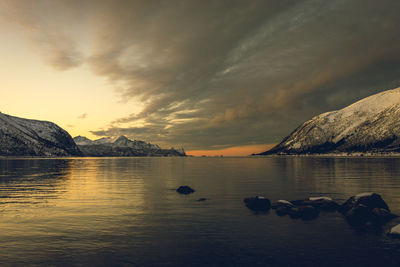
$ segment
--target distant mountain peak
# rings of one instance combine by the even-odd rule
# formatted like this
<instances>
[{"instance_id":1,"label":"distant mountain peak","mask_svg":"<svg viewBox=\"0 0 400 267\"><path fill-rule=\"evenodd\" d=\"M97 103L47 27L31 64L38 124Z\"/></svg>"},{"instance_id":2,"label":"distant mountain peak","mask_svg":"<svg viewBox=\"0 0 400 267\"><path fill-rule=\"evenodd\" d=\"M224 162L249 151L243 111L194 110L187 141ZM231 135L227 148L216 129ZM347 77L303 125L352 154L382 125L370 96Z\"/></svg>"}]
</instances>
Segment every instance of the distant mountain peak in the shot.
<instances>
[{"instance_id":1,"label":"distant mountain peak","mask_svg":"<svg viewBox=\"0 0 400 267\"><path fill-rule=\"evenodd\" d=\"M113 145L128 146L130 146L133 141L132 141L125 136L122 135L118 137L113 143Z\"/></svg>"},{"instance_id":2,"label":"distant mountain peak","mask_svg":"<svg viewBox=\"0 0 400 267\"><path fill-rule=\"evenodd\" d=\"M104 137L97 139L92 142L95 144L109 144L113 142L113 139L109 137Z\"/></svg>"},{"instance_id":3,"label":"distant mountain peak","mask_svg":"<svg viewBox=\"0 0 400 267\"><path fill-rule=\"evenodd\" d=\"M400 88L388 90L362 99L342 109L321 114L302 124L276 146L270 150L260 154L302 154L327 153L378 152L376 153L396 152L400 152Z\"/></svg>"},{"instance_id":4,"label":"distant mountain peak","mask_svg":"<svg viewBox=\"0 0 400 267\"><path fill-rule=\"evenodd\" d=\"M82 145L91 144L93 141L84 136L79 136L81 135L74 137L73 139L77 145Z\"/></svg>"},{"instance_id":5,"label":"distant mountain peak","mask_svg":"<svg viewBox=\"0 0 400 267\"><path fill-rule=\"evenodd\" d=\"M120 139L121 140L130 140L130 139L123 135L120 135L116 140Z\"/></svg>"}]
</instances>

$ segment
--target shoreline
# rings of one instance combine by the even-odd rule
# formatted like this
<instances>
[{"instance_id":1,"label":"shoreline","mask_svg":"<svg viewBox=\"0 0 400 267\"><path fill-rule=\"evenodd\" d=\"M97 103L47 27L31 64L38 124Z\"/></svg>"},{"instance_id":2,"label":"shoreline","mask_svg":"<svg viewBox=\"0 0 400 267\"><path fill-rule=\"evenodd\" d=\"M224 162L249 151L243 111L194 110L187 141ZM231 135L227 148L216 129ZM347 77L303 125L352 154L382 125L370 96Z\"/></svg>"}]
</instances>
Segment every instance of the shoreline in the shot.
<instances>
[{"instance_id":1,"label":"shoreline","mask_svg":"<svg viewBox=\"0 0 400 267\"><path fill-rule=\"evenodd\" d=\"M337 153L315 154L281 154L259 155L252 155L250 156L257 157L316 157L320 158L324 157L337 158L400 158L400 153L371 153L358 152L356 153Z\"/></svg>"}]
</instances>

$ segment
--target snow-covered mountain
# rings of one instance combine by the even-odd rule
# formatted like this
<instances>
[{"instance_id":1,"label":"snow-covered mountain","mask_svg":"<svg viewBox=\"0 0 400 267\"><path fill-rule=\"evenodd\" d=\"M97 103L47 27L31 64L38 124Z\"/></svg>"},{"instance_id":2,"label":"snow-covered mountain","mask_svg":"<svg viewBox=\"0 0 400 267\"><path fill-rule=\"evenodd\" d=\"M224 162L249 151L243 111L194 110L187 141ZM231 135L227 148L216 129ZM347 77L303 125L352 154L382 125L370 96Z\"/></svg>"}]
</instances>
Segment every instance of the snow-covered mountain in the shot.
<instances>
[{"instance_id":1,"label":"snow-covered mountain","mask_svg":"<svg viewBox=\"0 0 400 267\"><path fill-rule=\"evenodd\" d=\"M177 150L173 148L169 149L161 149L158 145L136 140L133 141L128 138L124 136L120 136L114 140L110 138L104 138L98 139L93 141L85 137L79 136L73 138L85 156L184 156L186 155L183 149Z\"/></svg>"},{"instance_id":2,"label":"snow-covered mountain","mask_svg":"<svg viewBox=\"0 0 400 267\"><path fill-rule=\"evenodd\" d=\"M77 136L73 138L76 144L79 145L88 145L105 144L110 144L114 141L111 138L105 137L95 140L91 140L88 138L84 136Z\"/></svg>"},{"instance_id":3,"label":"snow-covered mountain","mask_svg":"<svg viewBox=\"0 0 400 267\"><path fill-rule=\"evenodd\" d=\"M111 144L113 141L113 139L108 137L102 137L104 138L97 139L91 142L93 142L93 144Z\"/></svg>"},{"instance_id":4,"label":"snow-covered mountain","mask_svg":"<svg viewBox=\"0 0 400 267\"><path fill-rule=\"evenodd\" d=\"M8 115L0 112L0 156L80 156L81 152L70 135L64 130L52 122L33 120L20 118Z\"/></svg>"},{"instance_id":5,"label":"snow-covered mountain","mask_svg":"<svg viewBox=\"0 0 400 267\"><path fill-rule=\"evenodd\" d=\"M262 155L273 154L296 154L329 153L375 152L379 153L394 152L400 152L400 88L389 90L370 96L340 110L325 113L321 114L302 124L296 129L279 144L270 150L260 154Z\"/></svg>"},{"instance_id":6,"label":"snow-covered mountain","mask_svg":"<svg viewBox=\"0 0 400 267\"><path fill-rule=\"evenodd\" d=\"M77 136L73 138L73 139L77 145L89 145L93 143L93 141L83 136Z\"/></svg>"}]
</instances>

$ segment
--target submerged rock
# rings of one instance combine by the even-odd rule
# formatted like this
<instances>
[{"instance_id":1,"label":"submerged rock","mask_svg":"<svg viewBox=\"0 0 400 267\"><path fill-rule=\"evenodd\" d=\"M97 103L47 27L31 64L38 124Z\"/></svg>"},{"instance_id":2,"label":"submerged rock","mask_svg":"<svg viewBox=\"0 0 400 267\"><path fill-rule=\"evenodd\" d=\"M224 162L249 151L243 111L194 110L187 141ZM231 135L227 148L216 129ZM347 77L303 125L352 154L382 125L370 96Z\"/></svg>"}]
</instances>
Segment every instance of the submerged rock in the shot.
<instances>
[{"instance_id":1,"label":"submerged rock","mask_svg":"<svg viewBox=\"0 0 400 267\"><path fill-rule=\"evenodd\" d=\"M264 197L260 196L255 196L257 197L246 198L243 200L248 208L254 211L267 211L271 208L271 204L270 200Z\"/></svg>"},{"instance_id":2,"label":"submerged rock","mask_svg":"<svg viewBox=\"0 0 400 267\"><path fill-rule=\"evenodd\" d=\"M203 202L201 201L206 201L208 199L204 198L200 198L196 201Z\"/></svg>"},{"instance_id":3,"label":"submerged rock","mask_svg":"<svg viewBox=\"0 0 400 267\"><path fill-rule=\"evenodd\" d=\"M176 192L180 193L181 194L187 194L194 193L195 191L195 190L188 186L180 186L177 190L176 188Z\"/></svg>"}]
</instances>

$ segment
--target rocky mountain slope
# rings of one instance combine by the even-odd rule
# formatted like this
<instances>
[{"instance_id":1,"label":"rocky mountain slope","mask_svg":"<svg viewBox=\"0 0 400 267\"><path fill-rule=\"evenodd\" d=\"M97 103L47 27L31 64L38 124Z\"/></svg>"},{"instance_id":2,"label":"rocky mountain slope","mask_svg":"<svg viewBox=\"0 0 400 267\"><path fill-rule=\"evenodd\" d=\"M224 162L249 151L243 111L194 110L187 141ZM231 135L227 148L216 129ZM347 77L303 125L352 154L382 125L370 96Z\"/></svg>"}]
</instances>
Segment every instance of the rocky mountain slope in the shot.
<instances>
[{"instance_id":1,"label":"rocky mountain slope","mask_svg":"<svg viewBox=\"0 0 400 267\"><path fill-rule=\"evenodd\" d=\"M124 136L121 136L114 140L110 138L104 138L98 139L93 141L85 137L81 136L74 137L76 143L85 156L94 156L98 157L103 156L186 156L186 155L183 149L162 149L157 145L135 140L133 141Z\"/></svg>"},{"instance_id":2,"label":"rocky mountain slope","mask_svg":"<svg viewBox=\"0 0 400 267\"><path fill-rule=\"evenodd\" d=\"M0 156L73 156L80 156L81 152L70 135L64 130L52 122L33 120L20 118L4 114L0 112Z\"/></svg>"},{"instance_id":3,"label":"rocky mountain slope","mask_svg":"<svg viewBox=\"0 0 400 267\"><path fill-rule=\"evenodd\" d=\"M400 88L389 90L370 96L342 109L321 114L302 124L276 146L270 150L259 155L278 154L305 154L328 153L345 153L362 152L381 153L400 152Z\"/></svg>"}]
</instances>

